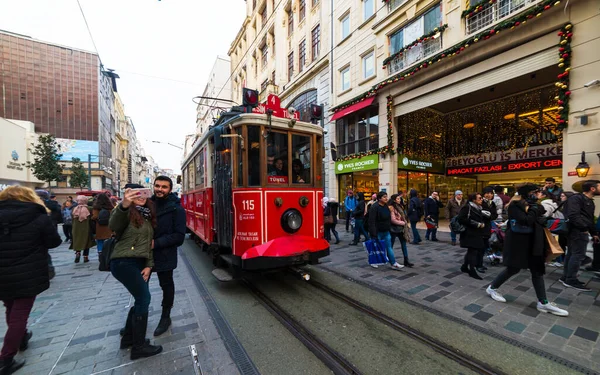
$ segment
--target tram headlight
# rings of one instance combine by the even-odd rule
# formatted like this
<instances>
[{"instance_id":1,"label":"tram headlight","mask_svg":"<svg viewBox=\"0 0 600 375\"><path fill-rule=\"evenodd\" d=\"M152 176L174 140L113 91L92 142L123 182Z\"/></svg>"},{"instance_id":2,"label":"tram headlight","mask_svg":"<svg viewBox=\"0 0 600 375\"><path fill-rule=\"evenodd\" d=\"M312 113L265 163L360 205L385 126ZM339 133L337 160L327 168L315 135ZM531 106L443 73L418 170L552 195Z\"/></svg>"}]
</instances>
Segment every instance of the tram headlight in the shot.
<instances>
[{"instance_id":1,"label":"tram headlight","mask_svg":"<svg viewBox=\"0 0 600 375\"><path fill-rule=\"evenodd\" d=\"M281 224L283 229L288 233L292 234L298 231L302 225L302 215L298 210L294 209L289 209L285 211L281 218Z\"/></svg>"}]
</instances>

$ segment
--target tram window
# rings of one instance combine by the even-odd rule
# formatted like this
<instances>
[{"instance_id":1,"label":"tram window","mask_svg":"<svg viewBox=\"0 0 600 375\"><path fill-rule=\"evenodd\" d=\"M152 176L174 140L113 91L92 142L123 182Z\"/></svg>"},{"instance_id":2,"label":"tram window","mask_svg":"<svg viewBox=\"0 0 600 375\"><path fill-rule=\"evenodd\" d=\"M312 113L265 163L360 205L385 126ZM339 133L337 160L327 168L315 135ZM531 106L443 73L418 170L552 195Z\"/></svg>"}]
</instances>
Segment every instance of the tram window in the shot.
<instances>
[{"instance_id":1,"label":"tram window","mask_svg":"<svg viewBox=\"0 0 600 375\"><path fill-rule=\"evenodd\" d=\"M311 183L311 136L292 135L292 183Z\"/></svg>"},{"instance_id":2,"label":"tram window","mask_svg":"<svg viewBox=\"0 0 600 375\"><path fill-rule=\"evenodd\" d=\"M249 175L248 186L260 186L261 167L260 158L260 128L257 126L248 126L248 138L247 142L248 154L248 168L245 169L249 171Z\"/></svg>"},{"instance_id":3,"label":"tram window","mask_svg":"<svg viewBox=\"0 0 600 375\"><path fill-rule=\"evenodd\" d=\"M268 136L267 141L267 172L268 174L267 183L272 184L288 184L288 178L287 162L288 158L288 136L284 133L271 132Z\"/></svg>"},{"instance_id":4,"label":"tram window","mask_svg":"<svg viewBox=\"0 0 600 375\"><path fill-rule=\"evenodd\" d=\"M236 152L237 174L237 186L243 186L244 167L243 166L243 157L242 142L238 139L236 143L237 143L235 148ZM242 134L242 129L241 127L237 129L236 128L236 132L240 137Z\"/></svg>"}]
</instances>

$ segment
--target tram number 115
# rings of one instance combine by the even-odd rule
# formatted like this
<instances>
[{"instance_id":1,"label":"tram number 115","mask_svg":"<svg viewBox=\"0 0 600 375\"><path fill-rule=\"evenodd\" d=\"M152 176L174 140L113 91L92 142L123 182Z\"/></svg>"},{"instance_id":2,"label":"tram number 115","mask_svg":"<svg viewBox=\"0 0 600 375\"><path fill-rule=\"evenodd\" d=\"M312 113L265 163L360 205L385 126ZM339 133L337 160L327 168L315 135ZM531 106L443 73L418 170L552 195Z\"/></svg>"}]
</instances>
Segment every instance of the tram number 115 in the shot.
<instances>
[{"instance_id":1,"label":"tram number 115","mask_svg":"<svg viewBox=\"0 0 600 375\"><path fill-rule=\"evenodd\" d=\"M255 207L254 200L242 200L243 210L247 211L250 210L254 210Z\"/></svg>"}]
</instances>

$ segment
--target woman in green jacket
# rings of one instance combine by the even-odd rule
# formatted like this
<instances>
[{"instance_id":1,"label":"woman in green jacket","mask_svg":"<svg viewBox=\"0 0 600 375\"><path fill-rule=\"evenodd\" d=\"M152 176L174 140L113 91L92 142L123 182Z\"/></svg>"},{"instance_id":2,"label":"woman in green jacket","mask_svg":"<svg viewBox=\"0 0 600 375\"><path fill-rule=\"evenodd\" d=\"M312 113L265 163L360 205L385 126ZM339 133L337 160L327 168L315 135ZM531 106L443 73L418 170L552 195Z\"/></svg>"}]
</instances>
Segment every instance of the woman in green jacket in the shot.
<instances>
[{"instance_id":1,"label":"woman in green jacket","mask_svg":"<svg viewBox=\"0 0 600 375\"><path fill-rule=\"evenodd\" d=\"M152 245L154 229L156 225L156 218L154 206L151 200L141 197L139 191L134 189L143 188L143 186L135 184L127 184L123 201L112 211L109 223L109 228L117 234L117 240L111 258L110 267L112 275L123 284L135 299L135 303L129 312L121 342L122 350L132 345L131 360L156 355L162 351L162 346L150 345L146 338L146 333L148 318L148 309L151 298L148 283L152 267L154 266Z\"/></svg>"}]
</instances>

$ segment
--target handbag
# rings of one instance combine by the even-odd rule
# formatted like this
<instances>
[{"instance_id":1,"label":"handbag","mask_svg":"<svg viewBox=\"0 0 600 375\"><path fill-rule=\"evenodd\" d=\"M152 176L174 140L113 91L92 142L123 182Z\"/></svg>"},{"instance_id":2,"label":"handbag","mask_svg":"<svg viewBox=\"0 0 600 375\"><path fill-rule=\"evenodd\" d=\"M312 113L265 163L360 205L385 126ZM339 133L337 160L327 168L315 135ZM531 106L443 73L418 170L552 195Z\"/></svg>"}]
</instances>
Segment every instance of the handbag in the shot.
<instances>
[{"instance_id":1,"label":"handbag","mask_svg":"<svg viewBox=\"0 0 600 375\"><path fill-rule=\"evenodd\" d=\"M512 232L522 234L529 234L533 233L534 229L533 226L529 226L520 224L514 219L511 219L509 222L510 228Z\"/></svg>"},{"instance_id":2,"label":"handbag","mask_svg":"<svg viewBox=\"0 0 600 375\"><path fill-rule=\"evenodd\" d=\"M549 262L555 259L556 257L564 254L563 250L554 236L548 228L544 228L544 232L546 241L545 243L546 247L546 262Z\"/></svg>"},{"instance_id":3,"label":"handbag","mask_svg":"<svg viewBox=\"0 0 600 375\"><path fill-rule=\"evenodd\" d=\"M426 218L425 221L427 229L436 229L438 226L437 222L434 220L430 218Z\"/></svg>"},{"instance_id":4,"label":"handbag","mask_svg":"<svg viewBox=\"0 0 600 375\"><path fill-rule=\"evenodd\" d=\"M387 254L385 242L381 240L370 239L362 243L368 254L368 261L370 265L380 265L388 263L389 261Z\"/></svg>"},{"instance_id":5,"label":"handbag","mask_svg":"<svg viewBox=\"0 0 600 375\"><path fill-rule=\"evenodd\" d=\"M390 228L390 232L396 234L400 234L404 232L404 226L400 225L398 225L392 224Z\"/></svg>"},{"instance_id":6,"label":"handbag","mask_svg":"<svg viewBox=\"0 0 600 375\"><path fill-rule=\"evenodd\" d=\"M98 267L99 271L110 271L110 262L113 251L118 240L114 237L112 237L106 240L105 240L102 252L100 253L99 260L99 265Z\"/></svg>"},{"instance_id":7,"label":"handbag","mask_svg":"<svg viewBox=\"0 0 600 375\"><path fill-rule=\"evenodd\" d=\"M568 232L568 224L569 220L567 219L549 218L546 223L546 229L548 229L552 234L556 234L558 235L563 234L567 234Z\"/></svg>"},{"instance_id":8,"label":"handbag","mask_svg":"<svg viewBox=\"0 0 600 375\"><path fill-rule=\"evenodd\" d=\"M333 216L331 215L327 215L329 216L324 216L324 223L327 224L333 224L334 220L333 221Z\"/></svg>"},{"instance_id":9,"label":"handbag","mask_svg":"<svg viewBox=\"0 0 600 375\"><path fill-rule=\"evenodd\" d=\"M466 231L466 227L459 222L458 219L458 215L455 215L450 221L450 228L452 232L457 233L462 233ZM469 205L467 218L470 219L471 207L470 205Z\"/></svg>"}]
</instances>

